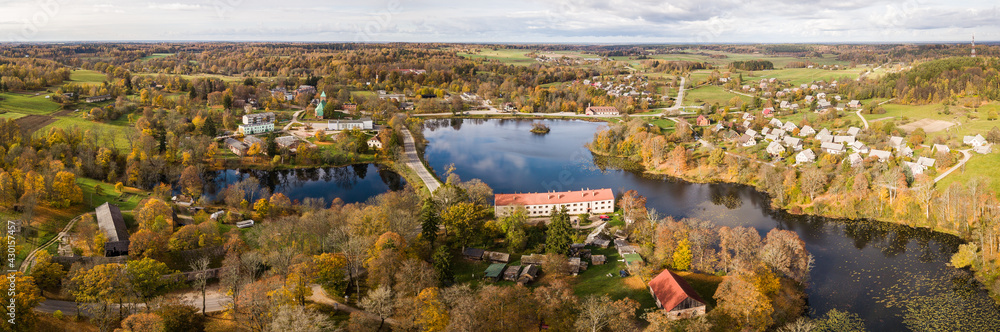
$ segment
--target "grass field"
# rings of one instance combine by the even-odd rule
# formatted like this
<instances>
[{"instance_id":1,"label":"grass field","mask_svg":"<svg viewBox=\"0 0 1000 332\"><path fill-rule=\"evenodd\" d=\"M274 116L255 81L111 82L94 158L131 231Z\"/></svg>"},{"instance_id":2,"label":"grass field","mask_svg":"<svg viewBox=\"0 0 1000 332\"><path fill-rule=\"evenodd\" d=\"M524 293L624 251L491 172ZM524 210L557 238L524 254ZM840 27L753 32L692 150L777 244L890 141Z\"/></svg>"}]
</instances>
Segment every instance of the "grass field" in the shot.
<instances>
[{"instance_id":1,"label":"grass field","mask_svg":"<svg viewBox=\"0 0 1000 332\"><path fill-rule=\"evenodd\" d=\"M189 80L197 78L215 78L220 79L224 81L231 82L241 81L246 78L223 75L211 74L196 74L194 75L179 75L183 78ZM160 74L133 74L140 76L157 76Z\"/></svg>"},{"instance_id":2,"label":"grass field","mask_svg":"<svg viewBox=\"0 0 1000 332\"><path fill-rule=\"evenodd\" d=\"M75 114L68 117L56 117L57 121L42 128L39 132L45 133L51 128L60 128L67 129L75 127L85 130L89 130L94 134L104 131L102 133L113 135L114 143L115 147L120 150L128 149L129 143L123 132L124 127L110 124L96 122L84 119Z\"/></svg>"},{"instance_id":3,"label":"grass field","mask_svg":"<svg viewBox=\"0 0 1000 332\"><path fill-rule=\"evenodd\" d=\"M507 64L522 65L529 65L537 63L533 58L530 58L524 55L532 51L529 50L515 49L492 50L487 49L477 49L477 52L469 53L460 52L458 55L472 59L484 58L490 60L498 60L503 63Z\"/></svg>"},{"instance_id":4,"label":"grass field","mask_svg":"<svg viewBox=\"0 0 1000 332\"><path fill-rule=\"evenodd\" d=\"M114 185L94 179L86 178L78 178L77 183L81 188L83 192L84 201L90 208L94 208L109 201L113 204L118 205L121 210L133 210L140 200L144 199L149 193L133 188L126 187L122 196L116 191ZM95 186L101 187L101 194L96 194L95 190Z\"/></svg>"},{"instance_id":5,"label":"grass field","mask_svg":"<svg viewBox=\"0 0 1000 332\"><path fill-rule=\"evenodd\" d=\"M651 119L646 121L657 126L661 128L661 130L671 130L676 127L676 123L668 119Z\"/></svg>"},{"instance_id":6,"label":"grass field","mask_svg":"<svg viewBox=\"0 0 1000 332\"><path fill-rule=\"evenodd\" d=\"M94 84L100 84L106 80L106 75L102 73L96 71L88 70L75 70L71 72L70 81L75 83Z\"/></svg>"},{"instance_id":7,"label":"grass field","mask_svg":"<svg viewBox=\"0 0 1000 332\"><path fill-rule=\"evenodd\" d=\"M628 298L637 301L641 304L640 313L645 309L656 307L655 301L649 292L644 281L637 276L632 276L625 278L619 277L619 271L625 269L624 262L617 261L621 258L614 248L592 248L592 254L606 256L606 263L602 265L592 265L578 275L573 283L575 295L581 298L589 296L598 296L606 294L613 300Z\"/></svg>"},{"instance_id":8,"label":"grass field","mask_svg":"<svg viewBox=\"0 0 1000 332\"><path fill-rule=\"evenodd\" d=\"M7 113L0 114L0 118L13 120L25 116L25 114L13 112L5 112Z\"/></svg>"},{"instance_id":9,"label":"grass field","mask_svg":"<svg viewBox=\"0 0 1000 332\"><path fill-rule=\"evenodd\" d=\"M25 114L30 114L47 115L60 110L60 105L45 97L47 93L42 93L38 95L30 94L11 93L0 93L0 105L0 109Z\"/></svg>"},{"instance_id":10,"label":"grass field","mask_svg":"<svg viewBox=\"0 0 1000 332\"><path fill-rule=\"evenodd\" d=\"M780 69L764 71L756 71L751 75L744 74L744 79L751 78L757 79L768 78L776 78L783 81L789 81L794 85L809 83L822 80L828 81L839 80L844 78L855 79L865 70L861 68L842 70L831 70L800 68L794 68L792 69Z\"/></svg>"},{"instance_id":11,"label":"grass field","mask_svg":"<svg viewBox=\"0 0 1000 332\"><path fill-rule=\"evenodd\" d=\"M944 178L934 186L940 191L945 191L953 183L966 184L975 179L982 180L988 189L994 192L1000 192L1000 181L996 181L995 174L996 170L1000 168L1000 153L995 152L985 155L973 154L970 160L964 165L964 169L959 169Z\"/></svg>"},{"instance_id":12,"label":"grass field","mask_svg":"<svg viewBox=\"0 0 1000 332\"><path fill-rule=\"evenodd\" d=\"M825 54L821 57L807 57L803 58L772 56L759 54L734 53L704 50L694 50L690 49L683 51L686 53L653 55L649 58L670 61L686 61L707 62L717 66L726 66L733 61L758 60L765 60L770 61L774 64L775 68L783 68L791 62L798 61L805 61L812 62L819 65L838 65L845 66L850 64L849 62L836 60L836 55L830 54ZM626 61L629 57L613 57L612 59L620 61ZM725 55L727 58L712 58L711 55Z\"/></svg>"},{"instance_id":13,"label":"grass field","mask_svg":"<svg viewBox=\"0 0 1000 332\"><path fill-rule=\"evenodd\" d=\"M958 106L949 106L950 114L943 113L944 106L940 104L918 105L903 105L890 103L882 106L887 112L883 114L862 114L870 122L875 119L892 118L897 121L898 126L922 119L931 119L951 122L957 124L946 130L927 134L929 138L945 135L951 135L951 140L960 144L962 136L968 135L985 134L995 126L1000 127L1000 120L988 120L987 115L990 110L1000 113L1000 104L996 103L987 104L976 111Z\"/></svg>"},{"instance_id":14,"label":"grass field","mask_svg":"<svg viewBox=\"0 0 1000 332\"><path fill-rule=\"evenodd\" d=\"M162 58L169 56L175 55L175 53L154 53L151 55L147 56L140 59L141 61L145 61L153 59Z\"/></svg>"},{"instance_id":15,"label":"grass field","mask_svg":"<svg viewBox=\"0 0 1000 332\"><path fill-rule=\"evenodd\" d=\"M728 92L720 86L704 86L694 89L685 91L684 101L686 106L700 105L704 103L711 104L717 103L721 106L729 106L729 100L734 97L738 97L745 102L752 102L752 98Z\"/></svg>"}]
</instances>

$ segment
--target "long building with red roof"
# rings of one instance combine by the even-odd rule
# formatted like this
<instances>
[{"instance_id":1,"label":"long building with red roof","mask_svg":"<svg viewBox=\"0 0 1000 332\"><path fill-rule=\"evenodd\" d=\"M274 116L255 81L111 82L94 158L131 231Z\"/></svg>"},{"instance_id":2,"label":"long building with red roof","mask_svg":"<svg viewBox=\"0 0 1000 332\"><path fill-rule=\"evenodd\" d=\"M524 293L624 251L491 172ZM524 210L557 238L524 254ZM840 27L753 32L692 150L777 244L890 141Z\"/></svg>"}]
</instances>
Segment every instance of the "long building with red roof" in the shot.
<instances>
[{"instance_id":1,"label":"long building with red roof","mask_svg":"<svg viewBox=\"0 0 1000 332\"><path fill-rule=\"evenodd\" d=\"M586 190L559 192L536 193L500 194L495 194L495 211L497 216L505 215L518 207L525 208L529 217L549 216L554 206L558 210L565 206L570 214L576 214L589 213L593 214L610 213L614 212L614 192L610 189L590 189Z\"/></svg>"},{"instance_id":2,"label":"long building with red roof","mask_svg":"<svg viewBox=\"0 0 1000 332\"><path fill-rule=\"evenodd\" d=\"M706 314L706 303L688 283L680 277L668 270L665 270L650 281L648 285L651 293L656 300L657 306L663 309L666 313L669 319L682 319Z\"/></svg>"}]
</instances>

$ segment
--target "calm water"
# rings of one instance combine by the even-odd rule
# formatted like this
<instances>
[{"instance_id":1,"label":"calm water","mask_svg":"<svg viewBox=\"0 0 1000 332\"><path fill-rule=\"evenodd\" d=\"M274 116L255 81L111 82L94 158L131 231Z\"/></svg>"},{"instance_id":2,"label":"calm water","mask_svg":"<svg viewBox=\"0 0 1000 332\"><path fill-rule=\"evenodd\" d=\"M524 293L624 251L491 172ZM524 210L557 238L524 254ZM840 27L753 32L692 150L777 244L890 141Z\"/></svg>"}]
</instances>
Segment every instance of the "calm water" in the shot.
<instances>
[{"instance_id":1,"label":"calm water","mask_svg":"<svg viewBox=\"0 0 1000 332\"><path fill-rule=\"evenodd\" d=\"M269 171L261 170L240 170L234 169L211 172L206 177L213 180L207 182L204 192L210 198L214 198L228 185L250 177L257 178L263 187L267 188L273 193L283 193L293 201L308 198L323 198L328 205L334 198L339 198L346 203L363 202L372 197L388 191L396 191L405 187L405 180L395 172L373 164L359 164L350 166Z\"/></svg>"},{"instance_id":2,"label":"calm water","mask_svg":"<svg viewBox=\"0 0 1000 332\"><path fill-rule=\"evenodd\" d=\"M811 274L808 302L814 317L835 308L860 314L871 331L908 330L903 318L907 308L924 310L905 318L959 324L960 320L979 324L973 328L947 328L966 330L1000 330L997 324L998 309L966 271L948 267L946 263L961 241L953 236L878 222L845 222L824 218L792 216L771 210L765 196L746 186L722 184L694 184L663 177L645 176L607 166L583 147L603 124L568 120L545 120L552 130L548 135L532 135L530 120L430 120L424 134L429 141L425 154L427 162L440 174L451 163L455 164L457 174L466 179L481 178L498 193L529 192L591 188L613 188L617 194L633 188L648 199L648 207L654 208L661 214L681 218L690 217L711 220L720 225L755 227L762 235L774 228L794 230L806 242L808 251L815 256L816 264Z\"/></svg>"}]
</instances>

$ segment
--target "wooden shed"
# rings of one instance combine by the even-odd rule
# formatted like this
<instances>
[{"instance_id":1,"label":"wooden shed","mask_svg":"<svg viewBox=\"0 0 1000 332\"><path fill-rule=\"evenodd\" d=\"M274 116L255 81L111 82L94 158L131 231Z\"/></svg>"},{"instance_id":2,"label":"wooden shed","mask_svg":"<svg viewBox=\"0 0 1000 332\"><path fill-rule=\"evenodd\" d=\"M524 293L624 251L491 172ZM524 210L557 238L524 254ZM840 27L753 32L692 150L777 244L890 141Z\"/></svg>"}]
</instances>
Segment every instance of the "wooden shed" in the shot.
<instances>
[{"instance_id":1,"label":"wooden shed","mask_svg":"<svg viewBox=\"0 0 1000 332\"><path fill-rule=\"evenodd\" d=\"M463 255L466 259L473 260L482 260L485 251L483 249L475 248L465 248L463 251Z\"/></svg>"},{"instance_id":2,"label":"wooden shed","mask_svg":"<svg viewBox=\"0 0 1000 332\"><path fill-rule=\"evenodd\" d=\"M665 270L650 281L648 285L650 291L656 301L658 307L662 308L666 312L668 319L683 319L705 314L706 310L706 303L686 281L677 275L668 270Z\"/></svg>"},{"instance_id":3,"label":"wooden shed","mask_svg":"<svg viewBox=\"0 0 1000 332\"><path fill-rule=\"evenodd\" d=\"M607 258L603 255L592 255L591 257L592 265L602 265L605 263L606 259Z\"/></svg>"},{"instance_id":4,"label":"wooden shed","mask_svg":"<svg viewBox=\"0 0 1000 332\"><path fill-rule=\"evenodd\" d=\"M511 266L507 267L503 275L503 280L513 281L517 281L521 271L521 266Z\"/></svg>"},{"instance_id":5,"label":"wooden shed","mask_svg":"<svg viewBox=\"0 0 1000 332\"><path fill-rule=\"evenodd\" d=\"M485 271L484 278L488 279L492 279L494 281L499 281L502 276L506 266L506 264L499 263L495 263L490 265Z\"/></svg>"},{"instance_id":6,"label":"wooden shed","mask_svg":"<svg viewBox=\"0 0 1000 332\"><path fill-rule=\"evenodd\" d=\"M523 285L535 281L537 278L540 270L538 265L531 264L533 265L528 265L523 268L518 278L517 283Z\"/></svg>"},{"instance_id":7,"label":"wooden shed","mask_svg":"<svg viewBox=\"0 0 1000 332\"><path fill-rule=\"evenodd\" d=\"M489 251L484 251L481 259L494 263L509 263L510 254L508 253Z\"/></svg>"}]
</instances>

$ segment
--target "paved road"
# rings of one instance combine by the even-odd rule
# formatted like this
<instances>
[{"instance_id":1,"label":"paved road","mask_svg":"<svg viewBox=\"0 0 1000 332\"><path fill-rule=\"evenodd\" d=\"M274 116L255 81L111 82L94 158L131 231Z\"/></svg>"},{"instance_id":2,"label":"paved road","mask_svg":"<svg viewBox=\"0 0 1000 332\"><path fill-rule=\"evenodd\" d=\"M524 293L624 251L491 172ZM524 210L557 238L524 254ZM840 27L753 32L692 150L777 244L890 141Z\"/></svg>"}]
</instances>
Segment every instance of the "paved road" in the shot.
<instances>
[{"instance_id":1,"label":"paved road","mask_svg":"<svg viewBox=\"0 0 1000 332\"><path fill-rule=\"evenodd\" d=\"M683 101L685 93L686 85L686 77L681 77L681 81L678 90L678 95L674 106L667 110L678 110L683 108Z\"/></svg>"},{"instance_id":2,"label":"paved road","mask_svg":"<svg viewBox=\"0 0 1000 332\"><path fill-rule=\"evenodd\" d=\"M970 150L966 149L967 150L959 150L964 156L962 160L961 160L955 165L951 168L938 176L934 180L935 183L938 182L957 169L963 166L971 157Z\"/></svg>"},{"instance_id":3,"label":"paved road","mask_svg":"<svg viewBox=\"0 0 1000 332\"><path fill-rule=\"evenodd\" d=\"M288 131L293 124L298 123L298 118L299 116L304 110L294 112L292 120L283 128L284 131Z\"/></svg>"},{"instance_id":4,"label":"paved road","mask_svg":"<svg viewBox=\"0 0 1000 332\"><path fill-rule=\"evenodd\" d=\"M404 150L406 158L406 162L407 166L414 170L420 178L431 194L433 194L441 185L437 178L432 174L430 172L421 161L418 155L413 136L407 128L403 128L402 132L404 139Z\"/></svg>"}]
</instances>

